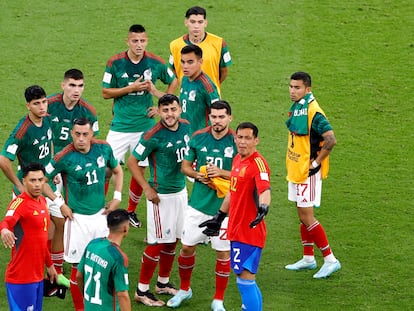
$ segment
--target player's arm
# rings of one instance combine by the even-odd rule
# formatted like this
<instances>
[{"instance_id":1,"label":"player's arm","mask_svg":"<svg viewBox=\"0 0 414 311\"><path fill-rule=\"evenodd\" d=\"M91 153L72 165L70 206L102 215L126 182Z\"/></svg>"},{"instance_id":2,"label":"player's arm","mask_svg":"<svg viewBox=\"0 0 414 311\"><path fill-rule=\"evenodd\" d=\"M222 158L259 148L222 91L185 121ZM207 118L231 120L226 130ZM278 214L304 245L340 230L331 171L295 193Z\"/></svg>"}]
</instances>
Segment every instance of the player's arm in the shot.
<instances>
[{"instance_id":1,"label":"player's arm","mask_svg":"<svg viewBox=\"0 0 414 311\"><path fill-rule=\"evenodd\" d=\"M205 229L204 229L203 233L208 236L218 236L220 231L221 225L228 213L230 205L230 192L228 192L224 199L220 208L214 216L210 219L206 221L205 221L199 225L200 228L205 227L207 228Z\"/></svg>"},{"instance_id":2,"label":"player's arm","mask_svg":"<svg viewBox=\"0 0 414 311\"><path fill-rule=\"evenodd\" d=\"M56 206L59 207L63 217L68 218L71 220L73 219L73 214L72 210L66 203L62 197L57 195L46 181L43 186L43 187L42 191L44 196L48 197L49 199L53 201Z\"/></svg>"},{"instance_id":3,"label":"player's arm","mask_svg":"<svg viewBox=\"0 0 414 311\"><path fill-rule=\"evenodd\" d=\"M193 169L192 162L184 159L181 164L181 172L187 176L193 178L199 182L208 183L208 178L205 178L203 174Z\"/></svg>"},{"instance_id":4,"label":"player's arm","mask_svg":"<svg viewBox=\"0 0 414 311\"><path fill-rule=\"evenodd\" d=\"M120 307L120 311L130 311L131 309L131 305L130 298L128 292L129 291L119 291L121 292L117 292L117 296L119 305Z\"/></svg>"},{"instance_id":5,"label":"player's arm","mask_svg":"<svg viewBox=\"0 0 414 311\"><path fill-rule=\"evenodd\" d=\"M313 159L311 164L311 168L315 168L316 167L329 155L336 144L336 139L333 130L329 130L322 134L322 136L324 140L324 144L321 149L316 158L317 159ZM313 161L316 161L315 165L312 165Z\"/></svg>"},{"instance_id":6,"label":"player's arm","mask_svg":"<svg viewBox=\"0 0 414 311\"><path fill-rule=\"evenodd\" d=\"M174 78L174 79L168 86L166 90L166 93L169 94L175 94L176 91L178 87L178 82L177 78Z\"/></svg>"},{"instance_id":7,"label":"player's arm","mask_svg":"<svg viewBox=\"0 0 414 311\"><path fill-rule=\"evenodd\" d=\"M226 78L227 78L228 72L228 67L220 67L219 70L219 79L220 83L223 83Z\"/></svg>"},{"instance_id":8,"label":"player's arm","mask_svg":"<svg viewBox=\"0 0 414 311\"><path fill-rule=\"evenodd\" d=\"M112 177L114 189L114 194L113 199L110 203L109 201L108 207L105 212L104 214L108 214L109 212L114 210L118 208L122 198L123 176L123 172L122 168L119 163L115 168L112 169Z\"/></svg>"},{"instance_id":9,"label":"player's arm","mask_svg":"<svg viewBox=\"0 0 414 311\"><path fill-rule=\"evenodd\" d=\"M77 271L76 276L77 282L79 289L82 294L84 293L84 274L78 270Z\"/></svg>"},{"instance_id":10,"label":"player's arm","mask_svg":"<svg viewBox=\"0 0 414 311\"><path fill-rule=\"evenodd\" d=\"M8 158L3 155L0 155L0 167L6 177L16 186L20 193L23 193L25 190L25 188L15 173L12 166L12 161Z\"/></svg>"},{"instance_id":11,"label":"player's arm","mask_svg":"<svg viewBox=\"0 0 414 311\"><path fill-rule=\"evenodd\" d=\"M144 174L145 172L145 168L138 165L138 160L135 156L131 155L130 156L127 161L127 165L130 172L132 176L139 184L142 187L147 199L157 205L160 201L158 194L150 185L145 178Z\"/></svg>"},{"instance_id":12,"label":"player's arm","mask_svg":"<svg viewBox=\"0 0 414 311\"><path fill-rule=\"evenodd\" d=\"M5 248L12 248L15 244L15 240L16 242L17 238L14 233L14 228L15 224L19 221L20 217L20 214L15 211L11 214L13 215L9 215L6 212L6 216L0 224L1 239Z\"/></svg>"},{"instance_id":13,"label":"player's arm","mask_svg":"<svg viewBox=\"0 0 414 311\"><path fill-rule=\"evenodd\" d=\"M143 76L140 76L135 82L127 86L119 88L102 88L102 95L104 99L106 99L117 98L134 92L149 91L149 81L143 80Z\"/></svg>"}]
</instances>

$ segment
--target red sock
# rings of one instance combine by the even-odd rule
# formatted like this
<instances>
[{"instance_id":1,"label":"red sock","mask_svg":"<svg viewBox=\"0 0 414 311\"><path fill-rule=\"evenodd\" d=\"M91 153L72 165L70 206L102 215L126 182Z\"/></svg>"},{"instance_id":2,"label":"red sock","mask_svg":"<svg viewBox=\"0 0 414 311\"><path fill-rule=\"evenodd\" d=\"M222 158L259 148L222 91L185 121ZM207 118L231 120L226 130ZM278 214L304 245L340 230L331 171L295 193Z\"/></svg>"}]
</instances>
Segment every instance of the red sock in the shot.
<instances>
[{"instance_id":1,"label":"red sock","mask_svg":"<svg viewBox=\"0 0 414 311\"><path fill-rule=\"evenodd\" d=\"M104 191L105 197L107 193L109 188L109 180L105 180L104 187Z\"/></svg>"},{"instance_id":2,"label":"red sock","mask_svg":"<svg viewBox=\"0 0 414 311\"><path fill-rule=\"evenodd\" d=\"M64 250L62 250L60 251L55 252L57 251L51 253L51 258L57 273L60 274L64 273L63 272L63 264Z\"/></svg>"},{"instance_id":3,"label":"red sock","mask_svg":"<svg viewBox=\"0 0 414 311\"><path fill-rule=\"evenodd\" d=\"M72 299L75 309L76 310L84 310L83 294L81 292L78 286L76 278L77 268L72 266L72 268L70 278L70 288Z\"/></svg>"},{"instance_id":4,"label":"red sock","mask_svg":"<svg viewBox=\"0 0 414 311\"><path fill-rule=\"evenodd\" d=\"M301 237L303 248L303 254L306 256L314 256L314 243L311 235L305 225L301 223L300 228Z\"/></svg>"},{"instance_id":5,"label":"red sock","mask_svg":"<svg viewBox=\"0 0 414 311\"><path fill-rule=\"evenodd\" d=\"M195 263L195 252L193 255L187 256L183 256L181 252L178 258L179 271L180 281L180 289L185 290L189 290L191 281L191 277L192 273Z\"/></svg>"},{"instance_id":6,"label":"red sock","mask_svg":"<svg viewBox=\"0 0 414 311\"><path fill-rule=\"evenodd\" d=\"M145 284L149 284L160 258L160 252L162 248L163 244L159 244L155 245L147 245L143 253L141 267L139 279L139 283Z\"/></svg>"},{"instance_id":7,"label":"red sock","mask_svg":"<svg viewBox=\"0 0 414 311\"><path fill-rule=\"evenodd\" d=\"M142 188L138 183L133 177L131 177L129 191L129 198L127 211L130 212L135 212L138 204L140 200L143 190Z\"/></svg>"},{"instance_id":8,"label":"red sock","mask_svg":"<svg viewBox=\"0 0 414 311\"><path fill-rule=\"evenodd\" d=\"M216 266L215 270L216 278L216 289L214 297L214 299L223 300L224 300L224 294L227 287L228 282L230 274L230 258L225 260L221 259L216 259Z\"/></svg>"},{"instance_id":9,"label":"red sock","mask_svg":"<svg viewBox=\"0 0 414 311\"><path fill-rule=\"evenodd\" d=\"M175 250L176 246L177 242L173 243L164 244L164 248L161 250L160 255L159 267L159 271L158 275L161 277L169 277L171 272L175 257Z\"/></svg>"},{"instance_id":10,"label":"red sock","mask_svg":"<svg viewBox=\"0 0 414 311\"><path fill-rule=\"evenodd\" d=\"M322 252L323 257L325 257L331 254L332 253L328 241L325 231L321 224L317 221L311 225L307 228L307 230L317 246Z\"/></svg>"}]
</instances>

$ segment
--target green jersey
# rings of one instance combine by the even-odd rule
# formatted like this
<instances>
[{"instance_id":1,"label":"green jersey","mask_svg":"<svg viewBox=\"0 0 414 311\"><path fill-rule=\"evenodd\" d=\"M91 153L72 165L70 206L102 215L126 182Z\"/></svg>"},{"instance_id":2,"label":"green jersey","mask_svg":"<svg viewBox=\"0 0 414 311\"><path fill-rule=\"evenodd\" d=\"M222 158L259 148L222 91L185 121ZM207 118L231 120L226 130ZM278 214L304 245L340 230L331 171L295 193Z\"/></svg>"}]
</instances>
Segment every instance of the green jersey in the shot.
<instances>
[{"instance_id":1,"label":"green jersey","mask_svg":"<svg viewBox=\"0 0 414 311\"><path fill-rule=\"evenodd\" d=\"M149 52L146 52L140 62L136 64L132 63L129 58L126 51L113 56L107 63L102 84L103 88L122 88L132 84L140 77L144 80L150 80L154 85L159 78L164 84L171 84L176 76L161 58ZM133 92L123 96L114 99L113 110L113 118L110 127L111 130L119 132L144 132L151 128L155 123L155 119L147 117L148 109L153 106L153 102L152 95L147 91Z\"/></svg>"},{"instance_id":2,"label":"green jersey","mask_svg":"<svg viewBox=\"0 0 414 311\"><path fill-rule=\"evenodd\" d=\"M200 166L207 165L207 163L212 163L221 169L231 171L233 158L237 152L236 146L234 140L235 132L231 130L225 136L218 140L213 137L211 127L208 127L193 134L192 138L190 139L188 152L185 156L185 160L192 162L196 160L197 165L196 170L200 172ZM189 204L192 207L208 215L215 215L221 205L223 198L218 198L215 190L204 184L199 182L195 182L190 199Z\"/></svg>"},{"instance_id":3,"label":"green jersey","mask_svg":"<svg viewBox=\"0 0 414 311\"><path fill-rule=\"evenodd\" d=\"M94 107L81 98L75 106L70 110L67 109L63 101L63 93L61 93L48 96L48 112L50 115L53 135L54 151L55 154L61 151L64 147L72 142L72 138L69 131L72 129L73 120L77 118L85 117L90 120L95 135L99 135L99 128L97 115Z\"/></svg>"},{"instance_id":4,"label":"green jersey","mask_svg":"<svg viewBox=\"0 0 414 311\"><path fill-rule=\"evenodd\" d=\"M190 126L186 120L180 120L178 129L175 131L168 130L160 121L151 129L142 136L139 142L133 151L132 155L141 161L148 157L150 171L150 175L149 184L160 194L176 193L185 188L185 177L181 172L181 163L188 148L189 134Z\"/></svg>"},{"instance_id":5,"label":"green jersey","mask_svg":"<svg viewBox=\"0 0 414 311\"><path fill-rule=\"evenodd\" d=\"M105 206L105 176L107 167L113 169L119 164L113 155L112 149L105 141L99 140L92 140L89 152L85 154L77 151L72 143L63 149L60 153L56 154L46 167L46 174L47 178L51 179L60 172L62 176L65 196L65 201L74 213L78 213L86 215L91 215L96 213Z\"/></svg>"},{"instance_id":6,"label":"green jersey","mask_svg":"<svg viewBox=\"0 0 414 311\"><path fill-rule=\"evenodd\" d=\"M189 121L191 126L191 134L209 125L209 108L213 102L218 101L220 98L216 86L206 74L203 71L194 81L190 81L186 76L183 77L179 96L183 112L181 117Z\"/></svg>"},{"instance_id":7,"label":"green jersey","mask_svg":"<svg viewBox=\"0 0 414 311\"><path fill-rule=\"evenodd\" d=\"M128 259L127 255L123 253L118 245L109 241L107 238L98 238L91 241L88 245L84 253L78 266L78 270L84 275L84 311L91 311L99 310L104 311L111 311L120 310L119 304L117 300L117 292L128 291L129 287L128 274Z\"/></svg>"},{"instance_id":8,"label":"green jersey","mask_svg":"<svg viewBox=\"0 0 414 311\"><path fill-rule=\"evenodd\" d=\"M18 123L3 146L1 154L13 162L17 156L18 162L18 169L16 175L21 181L23 176L22 167L23 167L32 162L39 162L45 166L51 160L52 154L52 131L49 117L42 117L42 125L39 127L34 124L26 114ZM14 187L15 194L18 195L19 193L16 187Z\"/></svg>"}]
</instances>

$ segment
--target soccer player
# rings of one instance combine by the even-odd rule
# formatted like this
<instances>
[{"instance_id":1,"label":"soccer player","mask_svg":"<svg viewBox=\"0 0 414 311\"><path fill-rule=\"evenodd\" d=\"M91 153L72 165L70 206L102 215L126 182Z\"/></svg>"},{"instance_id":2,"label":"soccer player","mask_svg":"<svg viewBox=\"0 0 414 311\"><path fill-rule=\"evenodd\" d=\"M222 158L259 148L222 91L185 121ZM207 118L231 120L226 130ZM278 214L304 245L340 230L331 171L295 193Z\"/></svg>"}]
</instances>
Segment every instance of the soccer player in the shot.
<instances>
[{"instance_id":1,"label":"soccer player","mask_svg":"<svg viewBox=\"0 0 414 311\"><path fill-rule=\"evenodd\" d=\"M52 263L47 244L50 220L45 198L41 195L43 186L45 182L45 170L43 165L39 163L27 163L22 170L23 177L22 181L25 189L25 191L11 201L5 216L0 225L1 239L5 248L12 248L11 259L7 267L5 276L7 296L10 309L15 311L26 310L41 311L43 300L43 282L45 265L51 282L57 282L57 273Z\"/></svg>"},{"instance_id":2,"label":"soccer player","mask_svg":"<svg viewBox=\"0 0 414 311\"><path fill-rule=\"evenodd\" d=\"M202 223L201 227L207 226L204 232L209 235L218 235L223 220L229 211L228 238L231 242L231 266L237 277L237 284L242 300L242 310L257 311L262 310L262 294L256 282L256 276L262 252L266 238L266 226L263 220L267 214L271 200L270 177L270 171L265 158L255 149L259 142L258 129L255 125L249 122L243 122L236 128L236 143L238 152L233 161L231 173L230 191L226 196L218 212L213 218Z\"/></svg>"},{"instance_id":3,"label":"soccer player","mask_svg":"<svg viewBox=\"0 0 414 311\"><path fill-rule=\"evenodd\" d=\"M149 289L150 281L159 262L158 278L155 289L156 294L169 294L174 295L177 291L169 281L169 278L174 260L177 241L181 237L183 221L183 215L188 199L185 178L181 171L181 164L188 149L189 133L189 125L186 120L180 119L181 109L178 97L169 93L159 98L158 105L159 114L161 120L151 129L141 137L127 163L132 175L143 188L147 199L147 245L143 253L139 280L134 299L148 306L162 306L166 303L157 299ZM151 177L146 180L142 170L138 166L138 162L148 157Z\"/></svg>"},{"instance_id":4,"label":"soccer player","mask_svg":"<svg viewBox=\"0 0 414 311\"><path fill-rule=\"evenodd\" d=\"M180 52L185 45L193 44L197 45L202 49L204 62L202 68L205 73L210 77L217 88L220 95L221 93L221 84L226 78L228 74L228 68L232 63L230 52L224 39L211 33L206 32L205 29L207 26L208 22L206 18L206 11L203 7L195 6L188 9L185 15L184 25L188 28L188 33L174 40L170 44L170 53L169 62L176 74L180 83L184 75L180 61L181 57Z\"/></svg>"},{"instance_id":5,"label":"soccer player","mask_svg":"<svg viewBox=\"0 0 414 311\"><path fill-rule=\"evenodd\" d=\"M140 137L155 124L154 116L158 113L154 106L152 96L161 97L164 93L155 89L154 85L158 79L168 86L165 93L175 93L178 83L173 72L160 57L147 51L148 38L145 28L141 25L137 24L130 27L126 41L128 50L111 57L108 61L106 66L102 84L102 94L105 99L113 99L113 117L106 140L111 146L117 160L124 163L127 150L132 151ZM141 227L141 223L136 214L136 209L142 194L142 189L132 177L130 183L128 209L131 225L135 227ZM143 169L148 165L148 161L144 158L140 165Z\"/></svg>"},{"instance_id":6,"label":"soccer player","mask_svg":"<svg viewBox=\"0 0 414 311\"><path fill-rule=\"evenodd\" d=\"M212 103L220 99L216 86L206 74L202 71L203 55L201 48L196 45L185 45L181 51L181 63L184 75L181 86L180 93L180 100L182 108L182 118L187 119L190 123L192 133L209 125L209 120L208 116L210 107Z\"/></svg>"},{"instance_id":7,"label":"soccer player","mask_svg":"<svg viewBox=\"0 0 414 311\"><path fill-rule=\"evenodd\" d=\"M303 72L297 72L291 75L289 87L290 98L293 102L289 112L289 117L286 122L289 132L286 160L288 187L288 200L296 203L300 223L300 230L303 249L303 258L293 264L285 265L287 270L300 270L315 269L317 265L314 255L314 243L320 249L324 258L324 263L319 271L312 276L317 279L329 277L333 273L341 269L341 265L332 252L324 229L314 215L314 207L320 207L322 184L322 179L326 178L329 170L329 155L336 143L334 132L323 111L315 99L312 91L310 74Z\"/></svg>"},{"instance_id":8,"label":"soccer player","mask_svg":"<svg viewBox=\"0 0 414 311\"><path fill-rule=\"evenodd\" d=\"M122 197L123 171L113 154L111 147L104 141L93 139L92 123L86 118L74 119L71 133L73 142L57 153L46 167L46 177L50 179L60 173L62 177L65 196L64 200L56 196L46 184L43 192L60 207L62 214L66 219L64 230L64 260L72 265L70 280L70 288L74 305L76 310L83 309L83 298L76 281L77 266L88 243L93 239L109 235L106 220L107 213L118 208ZM114 196L105 208L105 176L107 166L113 172Z\"/></svg>"},{"instance_id":9,"label":"soccer player","mask_svg":"<svg viewBox=\"0 0 414 311\"><path fill-rule=\"evenodd\" d=\"M109 310L131 311L131 305L128 291L129 287L128 276L128 258L126 254L122 252L120 246L123 239L127 236L129 229L129 219L127 211L123 209L118 209L109 213L107 217L107 224L109 229L109 233L108 237L97 238L89 243L84 253L78 266L77 279L78 285L84 296L85 311L105 310Z\"/></svg>"},{"instance_id":10,"label":"soccer player","mask_svg":"<svg viewBox=\"0 0 414 311\"><path fill-rule=\"evenodd\" d=\"M50 115L53 134L54 154L58 153L65 147L72 142L70 131L72 127L73 120L77 118L84 117L88 118L91 122L95 136L99 134L99 127L96 109L83 98L82 97L85 85L83 72L77 69L69 69L64 74L63 81L61 84L62 92L48 96L48 112Z\"/></svg>"},{"instance_id":11,"label":"soccer player","mask_svg":"<svg viewBox=\"0 0 414 311\"><path fill-rule=\"evenodd\" d=\"M46 93L43 88L37 85L27 87L25 91L26 105L29 113L19 121L7 140L4 145L0 156L0 167L4 174L13 184L13 196L17 196L25 191L22 182L22 169L28 164L34 162L40 163L45 166L51 159L53 150L52 133L50 118L47 113L48 103ZM55 262L59 275L59 283L68 287L69 282L62 273L61 264ZM50 230L54 232L54 228L60 226L54 217ZM17 158L18 162L17 173L14 172L12 162ZM54 202L47 200L49 210L53 209ZM51 179L50 185L55 191L57 189L54 183ZM56 248L63 249L63 245Z\"/></svg>"},{"instance_id":12,"label":"soccer player","mask_svg":"<svg viewBox=\"0 0 414 311\"><path fill-rule=\"evenodd\" d=\"M184 225L181 242L182 246L178 261L179 272L181 284L178 293L166 303L168 307L179 307L184 300L191 298L192 292L190 285L192 272L195 264L196 245L209 243L209 237L205 235L199 227L200 223L211 218L216 214L230 185L230 172L233 158L236 152L236 146L234 140L235 133L229 127L232 118L231 107L226 101L220 100L211 105L209 115L211 126L194 133L189 143L189 151L182 163L182 172L195 180L188 207L185 212L184 219ZM210 308L214 311L225 310L223 305L224 295L228 282L230 271L230 242L226 239L227 223L227 217L220 229L221 235L211 238L212 247L216 252L216 264L215 268L216 282L216 291ZM220 191L218 182L221 182L224 191ZM196 160L196 171L192 166Z\"/></svg>"},{"instance_id":13,"label":"soccer player","mask_svg":"<svg viewBox=\"0 0 414 311\"><path fill-rule=\"evenodd\" d=\"M46 93L43 88L37 85L27 87L25 91L26 106L29 112L26 116L21 119L16 126L5 143L0 156L0 167L7 178L11 181L14 186L13 192L16 196L25 191L22 181L22 170L28 163L37 162L46 165L50 160L52 156L52 132L50 123L50 119L47 115L48 99L47 101ZM13 171L12 163L17 157L18 165L17 173Z\"/></svg>"},{"instance_id":14,"label":"soccer player","mask_svg":"<svg viewBox=\"0 0 414 311\"><path fill-rule=\"evenodd\" d=\"M93 125L93 130L95 135L99 135L99 126L95 108L82 98L82 94L84 90L84 76L81 70L75 69L69 69L64 74L63 81L61 85L63 92L48 96L48 112L50 116L53 135L53 145L55 154L61 151L64 147L72 142L72 138L69 131L72 129L73 120L77 118L85 117L89 119ZM51 248L52 260L58 273L62 275L63 269L63 245L64 219L59 208L52 202L48 202L50 214L55 227ZM59 195L62 185L60 180L56 194Z\"/></svg>"}]
</instances>

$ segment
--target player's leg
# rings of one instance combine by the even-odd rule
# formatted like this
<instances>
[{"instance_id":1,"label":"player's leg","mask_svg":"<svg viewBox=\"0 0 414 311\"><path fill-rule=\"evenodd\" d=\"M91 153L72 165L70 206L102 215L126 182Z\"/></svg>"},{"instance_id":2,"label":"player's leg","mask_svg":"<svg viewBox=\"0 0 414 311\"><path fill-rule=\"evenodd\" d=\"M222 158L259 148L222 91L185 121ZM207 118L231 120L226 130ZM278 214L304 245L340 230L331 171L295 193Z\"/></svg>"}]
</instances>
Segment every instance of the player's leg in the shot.
<instances>
[{"instance_id":1,"label":"player's leg","mask_svg":"<svg viewBox=\"0 0 414 311\"><path fill-rule=\"evenodd\" d=\"M216 284L214 297L211 306L212 311L224 310L224 295L228 284L230 273L230 241L227 240L227 233L228 217L226 217L223 222L220 231L219 236L211 238L212 247L216 252L216 261L215 272Z\"/></svg>"},{"instance_id":2,"label":"player's leg","mask_svg":"<svg viewBox=\"0 0 414 311\"><path fill-rule=\"evenodd\" d=\"M174 295L177 293L177 289L174 286L170 281L170 276L175 257L176 252L176 248L177 242L173 243L165 243L163 248L160 253L159 270L155 291L158 294L163 294Z\"/></svg>"},{"instance_id":3,"label":"player's leg","mask_svg":"<svg viewBox=\"0 0 414 311\"><path fill-rule=\"evenodd\" d=\"M238 242L231 242L231 265L237 277L237 284L242 300L243 310L262 310L262 298L260 290L256 282L256 275L261 256L262 249L257 247Z\"/></svg>"}]
</instances>

